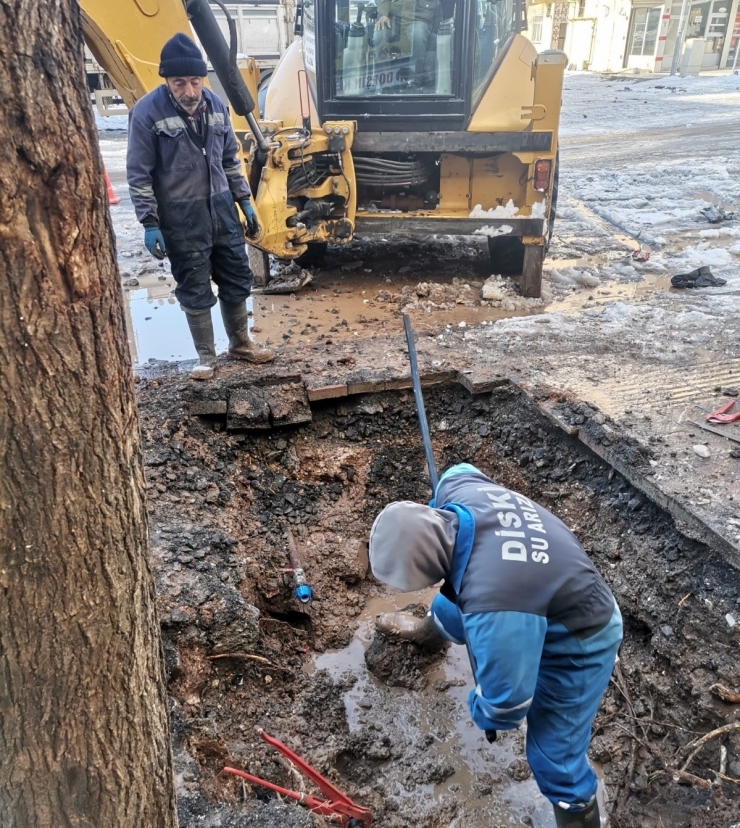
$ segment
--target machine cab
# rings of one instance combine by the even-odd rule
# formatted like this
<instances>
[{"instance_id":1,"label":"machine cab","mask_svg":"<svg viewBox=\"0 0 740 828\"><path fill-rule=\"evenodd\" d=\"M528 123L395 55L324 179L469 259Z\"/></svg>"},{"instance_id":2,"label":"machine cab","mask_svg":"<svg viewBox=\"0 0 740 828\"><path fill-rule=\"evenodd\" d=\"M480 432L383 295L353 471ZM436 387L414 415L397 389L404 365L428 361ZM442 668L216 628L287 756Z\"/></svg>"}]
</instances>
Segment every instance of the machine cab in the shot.
<instances>
[{"instance_id":1,"label":"machine cab","mask_svg":"<svg viewBox=\"0 0 740 828\"><path fill-rule=\"evenodd\" d=\"M515 34L526 28L524 0L370 0L304 0L302 28L304 60L320 120L357 120L360 129L399 131L409 130L409 119L413 119L415 129L464 130Z\"/></svg>"}]
</instances>

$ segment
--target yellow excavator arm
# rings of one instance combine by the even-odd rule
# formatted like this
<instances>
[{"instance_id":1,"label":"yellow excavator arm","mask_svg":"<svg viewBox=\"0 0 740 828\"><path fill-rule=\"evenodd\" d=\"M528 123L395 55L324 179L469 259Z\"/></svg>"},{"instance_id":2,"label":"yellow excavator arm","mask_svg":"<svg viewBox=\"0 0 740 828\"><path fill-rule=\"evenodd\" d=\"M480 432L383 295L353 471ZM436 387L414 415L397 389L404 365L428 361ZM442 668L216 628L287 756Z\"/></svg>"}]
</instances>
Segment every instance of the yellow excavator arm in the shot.
<instances>
[{"instance_id":1,"label":"yellow excavator arm","mask_svg":"<svg viewBox=\"0 0 740 828\"><path fill-rule=\"evenodd\" d=\"M84 34L87 45L100 65L105 69L125 104L130 108L137 100L160 84L162 80L158 75L160 52L164 43L177 32L193 35L182 0L92 0L79 0Z\"/></svg>"}]
</instances>

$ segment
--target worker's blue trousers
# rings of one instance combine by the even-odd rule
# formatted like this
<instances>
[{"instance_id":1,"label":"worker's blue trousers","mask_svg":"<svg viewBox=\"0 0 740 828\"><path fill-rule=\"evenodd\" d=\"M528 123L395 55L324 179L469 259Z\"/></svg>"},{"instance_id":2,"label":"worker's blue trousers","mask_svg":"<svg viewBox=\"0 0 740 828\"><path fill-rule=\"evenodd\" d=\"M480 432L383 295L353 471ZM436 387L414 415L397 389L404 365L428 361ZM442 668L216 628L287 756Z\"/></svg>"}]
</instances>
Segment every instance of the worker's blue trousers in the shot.
<instances>
[{"instance_id":1,"label":"worker's blue trousers","mask_svg":"<svg viewBox=\"0 0 740 828\"><path fill-rule=\"evenodd\" d=\"M561 804L576 810L584 808L597 791L597 778L586 757L591 735L591 727L601 700L607 688L622 637L622 620L617 606L607 627L591 637L581 640L574 637L560 624L550 624L541 657L536 690L526 718L527 723L526 756L541 793L554 804ZM439 593L432 602L431 614L441 635L454 643L465 644L464 629L459 609ZM520 645L526 648L526 640Z\"/></svg>"}]
</instances>

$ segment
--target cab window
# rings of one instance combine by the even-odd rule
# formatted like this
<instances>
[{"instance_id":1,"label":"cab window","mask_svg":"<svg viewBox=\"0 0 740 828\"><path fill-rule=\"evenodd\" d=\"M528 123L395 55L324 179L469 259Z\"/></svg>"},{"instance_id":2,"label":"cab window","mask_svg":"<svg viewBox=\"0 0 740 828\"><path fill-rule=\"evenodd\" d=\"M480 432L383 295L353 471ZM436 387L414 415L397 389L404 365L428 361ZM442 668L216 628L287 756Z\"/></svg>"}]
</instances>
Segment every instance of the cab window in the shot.
<instances>
[{"instance_id":1,"label":"cab window","mask_svg":"<svg viewBox=\"0 0 740 828\"><path fill-rule=\"evenodd\" d=\"M473 100L482 92L482 88L492 73L492 68L513 36L520 30L519 4L518 0L476 0L475 6L476 10L474 42L474 67Z\"/></svg>"},{"instance_id":2,"label":"cab window","mask_svg":"<svg viewBox=\"0 0 740 828\"><path fill-rule=\"evenodd\" d=\"M456 81L454 69L455 20L456 0L379 0L369 3L352 0L336 0L334 28L335 48L335 96L340 97L367 97L379 95L429 95L451 98Z\"/></svg>"}]
</instances>

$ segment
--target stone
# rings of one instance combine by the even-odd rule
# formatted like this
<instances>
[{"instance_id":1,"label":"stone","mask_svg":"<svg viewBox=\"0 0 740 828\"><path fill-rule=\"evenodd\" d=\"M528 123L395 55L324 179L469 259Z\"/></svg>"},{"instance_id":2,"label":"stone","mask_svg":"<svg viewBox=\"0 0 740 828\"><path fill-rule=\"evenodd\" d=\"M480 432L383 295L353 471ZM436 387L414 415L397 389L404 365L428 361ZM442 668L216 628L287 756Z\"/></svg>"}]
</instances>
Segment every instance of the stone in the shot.
<instances>
[{"instance_id":1,"label":"stone","mask_svg":"<svg viewBox=\"0 0 740 828\"><path fill-rule=\"evenodd\" d=\"M214 611L213 622L211 629L212 654L240 653L251 652L258 644L260 637L259 619L261 614L257 608L243 600L235 589L229 591L229 606L218 608Z\"/></svg>"},{"instance_id":2,"label":"stone","mask_svg":"<svg viewBox=\"0 0 740 828\"><path fill-rule=\"evenodd\" d=\"M273 426L293 425L312 422L312 415L306 387L301 383L290 383L282 385L270 386L263 389L271 417Z\"/></svg>"},{"instance_id":3,"label":"stone","mask_svg":"<svg viewBox=\"0 0 740 828\"><path fill-rule=\"evenodd\" d=\"M227 430L243 429L254 430L267 430L271 429L270 414L270 407L267 400L266 389L252 386L246 388L233 390L229 398L227 412Z\"/></svg>"},{"instance_id":4,"label":"stone","mask_svg":"<svg viewBox=\"0 0 740 828\"><path fill-rule=\"evenodd\" d=\"M710 452L707 446L702 444L698 444L693 446L693 450L696 455L702 458L707 458L710 456Z\"/></svg>"}]
</instances>

